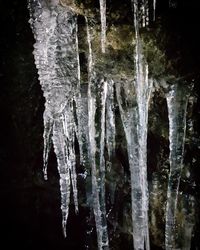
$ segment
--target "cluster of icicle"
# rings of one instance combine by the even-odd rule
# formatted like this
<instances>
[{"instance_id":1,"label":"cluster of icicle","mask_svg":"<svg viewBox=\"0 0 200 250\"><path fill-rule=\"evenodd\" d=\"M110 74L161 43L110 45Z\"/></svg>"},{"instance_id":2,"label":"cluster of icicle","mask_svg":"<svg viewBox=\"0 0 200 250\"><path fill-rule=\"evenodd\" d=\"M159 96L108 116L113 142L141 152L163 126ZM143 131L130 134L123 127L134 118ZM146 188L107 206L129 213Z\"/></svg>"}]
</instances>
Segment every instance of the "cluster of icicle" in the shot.
<instances>
[{"instance_id":1,"label":"cluster of icicle","mask_svg":"<svg viewBox=\"0 0 200 250\"><path fill-rule=\"evenodd\" d=\"M77 138L79 146L81 165L89 161L92 174L92 192L93 208L96 224L98 243L98 249L107 249L109 244L108 240L105 199L105 174L104 143L107 143L109 158L113 154L115 146L114 97L114 85L113 81L107 81L103 79L97 79L93 63L91 44L91 31L86 17L89 53L88 60L88 87L87 94L81 90L80 79L80 69L77 31L77 15L69 8L61 6L57 0L52 1L38 0L29 0L30 22L35 37L34 51L35 63L38 70L39 78L45 98L44 125L44 176L47 180L47 171L48 157L52 142L57 159L58 170L60 178L62 221L63 232L66 237L66 226L68 215L70 196L72 192L76 212L78 212L77 183L76 169L75 138ZM100 134L97 139L97 132L95 121L97 106L97 99L100 100L101 111L100 126ZM102 53L104 50L105 34L103 30L102 43ZM101 2L101 10L105 11L105 2ZM87 147L87 155L85 155L84 147ZM105 23L104 23L101 28L105 30ZM101 17L103 23L106 17ZM99 97L96 93L100 90ZM99 165L95 164L98 160Z\"/></svg>"},{"instance_id":2,"label":"cluster of icicle","mask_svg":"<svg viewBox=\"0 0 200 250\"><path fill-rule=\"evenodd\" d=\"M78 213L75 141L76 137L79 145L81 164L89 164L92 175L92 199L97 233L98 249L109 249L109 242L106 217L105 186L105 166L104 149L106 145L110 159L115 151L115 131L114 94L114 88L125 133L131 177L132 216L133 226L133 239L134 249L138 250L149 249L148 208L147 163L147 141L148 119L148 107L154 82L148 76L148 66L143 55L141 38L139 32L140 27L144 27L149 24L149 9L147 0L131 0L134 14L135 42L135 76L134 81L125 81L116 83L112 80L105 80L103 76L97 75L93 58L92 45L92 28L86 17L88 50L88 83L87 94L81 88L78 37L77 15L69 8L61 6L58 0L47 1L43 0L29 0L30 22L36 41L34 47L35 64L38 70L39 78L45 98L44 127L44 175L47 180L47 166L49 153L52 142L57 159L58 170L60 178L61 203L63 231L66 237L66 228L71 192L73 196L75 209ZM173 249L173 244L176 205L181 171L185 129L185 118L187 102L179 85L173 85L167 95L170 129L170 171L166 218L166 249ZM106 53L106 0L100 0L101 26L101 43L102 53ZM153 17L155 20L156 0L153 0ZM97 120L97 111L100 107L100 113ZM95 125L98 121L99 128Z\"/></svg>"}]
</instances>

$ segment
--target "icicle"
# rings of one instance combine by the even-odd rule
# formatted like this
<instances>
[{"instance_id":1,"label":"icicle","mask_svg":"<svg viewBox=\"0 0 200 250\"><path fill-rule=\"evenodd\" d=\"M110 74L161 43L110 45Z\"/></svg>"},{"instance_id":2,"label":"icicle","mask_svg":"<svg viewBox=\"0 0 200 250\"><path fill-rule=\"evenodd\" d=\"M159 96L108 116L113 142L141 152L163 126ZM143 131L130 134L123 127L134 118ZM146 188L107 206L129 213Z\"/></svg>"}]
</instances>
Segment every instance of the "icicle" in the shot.
<instances>
[{"instance_id":1,"label":"icicle","mask_svg":"<svg viewBox=\"0 0 200 250\"><path fill-rule=\"evenodd\" d=\"M111 79L108 83L108 93L106 105L106 141L108 153L109 159L111 159L111 157L114 153L115 149L115 136L116 132L115 124L115 120L114 101L114 81L112 80Z\"/></svg>"},{"instance_id":2,"label":"icicle","mask_svg":"<svg viewBox=\"0 0 200 250\"><path fill-rule=\"evenodd\" d=\"M153 0L153 21L155 21L156 17L156 0Z\"/></svg>"},{"instance_id":3,"label":"icicle","mask_svg":"<svg viewBox=\"0 0 200 250\"><path fill-rule=\"evenodd\" d=\"M89 50L88 61L88 75L89 75L88 77L90 78L92 73L93 65L93 58L92 51L91 38L90 29L88 19L89 18L85 17L86 22L87 34L88 50ZM90 81L89 82L90 84Z\"/></svg>"},{"instance_id":4,"label":"icicle","mask_svg":"<svg viewBox=\"0 0 200 250\"><path fill-rule=\"evenodd\" d=\"M140 178L139 176L140 183L137 183L139 187L141 184L141 195L142 209L141 213L143 218L143 234L145 235L140 236L138 230L136 229L136 235L134 239L135 249L144 249L144 242L147 250L149 247L149 240L148 217L148 197L147 174L147 137L148 115L148 107L152 89L152 81L148 79L148 66L144 59L143 59L141 42L139 34L139 21L137 12L138 8L138 1L136 0L134 2L134 17L136 44L135 60L136 74L135 86L136 94L138 109L138 131L137 131L139 147L138 160L138 164L137 168L141 168ZM138 218L134 215L141 209L136 207L136 211L133 211L133 219L139 222ZM134 183L132 192L137 192L134 189ZM137 171L136 169L132 171Z\"/></svg>"},{"instance_id":5,"label":"icicle","mask_svg":"<svg viewBox=\"0 0 200 250\"><path fill-rule=\"evenodd\" d=\"M169 130L170 152L170 171L168 185L167 198L166 217L165 240L165 246L166 250L171 250L175 248L175 215L177 206L178 192L181 174L183 163L183 157L185 136L186 122L186 114L188 98L188 92L185 87L178 84L172 85L170 90L167 94L168 115L169 119Z\"/></svg>"},{"instance_id":6,"label":"icicle","mask_svg":"<svg viewBox=\"0 0 200 250\"><path fill-rule=\"evenodd\" d=\"M70 171L70 174L72 186L74 203L75 207L75 211L78 212L78 204L77 193L78 195L77 186L77 181L76 170L75 166L76 166L75 147L75 132L74 127L75 129L75 123L73 114L74 110L73 109L73 105L72 101L71 101L65 111L61 118L63 123L64 133L66 141L66 148L65 146L66 154L66 164Z\"/></svg>"},{"instance_id":7,"label":"icicle","mask_svg":"<svg viewBox=\"0 0 200 250\"><path fill-rule=\"evenodd\" d=\"M92 94L91 85L91 83L89 83L88 92L88 116L89 136L89 140L90 162L92 170L92 188L93 202L93 206L95 218L97 235L98 247L99 250L103 249L103 245L102 238L103 234L102 229L102 220L101 215L102 215L100 207L99 191L99 187L97 179L98 175L97 171L95 155L96 153L96 143L95 138L96 134L95 125L96 102L95 98Z\"/></svg>"},{"instance_id":8,"label":"icicle","mask_svg":"<svg viewBox=\"0 0 200 250\"><path fill-rule=\"evenodd\" d=\"M76 43L76 16L69 10L59 5L57 0L47 2L44 0L29 0L29 6L31 19L30 21L36 42L34 48L35 63L38 70L39 78L46 102L45 104L44 121L44 177L47 178L47 168L48 156L52 137L55 154L57 158L58 170L60 177L61 205L62 215L63 232L66 237L66 224L67 222L70 198L70 187L72 184L74 203L76 211L78 211L77 189L75 163L75 124L73 102L75 93L77 88L78 76L77 48Z\"/></svg>"},{"instance_id":9,"label":"icicle","mask_svg":"<svg viewBox=\"0 0 200 250\"><path fill-rule=\"evenodd\" d=\"M88 160L88 148L89 140L88 133L89 135L88 120L88 105L86 85L81 85L80 89L80 93L78 98L76 101L76 109L78 122L78 126L77 130L78 130L77 134L78 144L79 142L80 156L80 164L84 165L85 166L87 164Z\"/></svg>"},{"instance_id":10,"label":"icicle","mask_svg":"<svg viewBox=\"0 0 200 250\"><path fill-rule=\"evenodd\" d=\"M142 171L140 168L139 163L138 138L137 134L138 118L137 109L134 98L134 93L133 82L125 82L116 84L116 89L117 99L119 107L121 118L124 129L127 142L127 146L128 154L129 164L131 175L131 187L132 209L133 236L134 244L134 249L138 250L140 249L144 249L144 227L143 218L144 220L143 211L143 188L141 184L141 179Z\"/></svg>"},{"instance_id":11,"label":"icicle","mask_svg":"<svg viewBox=\"0 0 200 250\"><path fill-rule=\"evenodd\" d=\"M43 118L44 122L44 131L43 135L44 143L43 158L43 162L44 166L43 167L44 179L47 180L48 178L47 173L47 169L49 154L51 147L52 130L53 126L53 120L49 118L48 114L46 109L44 112Z\"/></svg>"},{"instance_id":12,"label":"icicle","mask_svg":"<svg viewBox=\"0 0 200 250\"><path fill-rule=\"evenodd\" d=\"M102 240L104 248L102 249L105 249L105 247L108 247L108 238L107 229L106 212L106 208L105 199L106 201L105 192L105 162L104 158L105 138L105 120L106 112L105 114L106 109L106 105L107 95L108 85L107 81L103 81L102 91L101 96L101 127L100 146L100 182L100 201L102 216L102 227L103 225L102 232Z\"/></svg>"},{"instance_id":13,"label":"icicle","mask_svg":"<svg viewBox=\"0 0 200 250\"><path fill-rule=\"evenodd\" d=\"M44 1L40 0L29 0L28 5L30 12L30 22L36 42L34 45L34 49L35 63L38 70L39 78L41 84L46 90L46 86L50 79L49 75L50 70L54 71L52 65L48 66L48 54L47 54L49 47L54 54L55 49L55 45L48 42L50 39L54 40L54 34L56 26L56 15L52 16L48 7ZM44 114L44 135L43 133L44 141L43 161L44 163L43 170L44 174L44 178L47 179L47 168L49 151L50 151L52 132L53 125L53 121L51 118L51 112L48 108L47 102L45 105L46 106Z\"/></svg>"},{"instance_id":14,"label":"icicle","mask_svg":"<svg viewBox=\"0 0 200 250\"><path fill-rule=\"evenodd\" d=\"M93 68L93 63L91 42L90 27L89 27L87 18L86 17L87 32L88 46L89 48L88 65L89 82L88 87L88 115L89 137L89 153L90 163L92 170L92 184L93 202L93 206L95 218L97 235L98 247L99 250L108 249L109 247L107 228L106 216L105 195L105 172L104 151L105 129L105 107L107 92L107 82L103 82L103 89L101 97L102 114L101 115L101 125L100 148L100 156L99 163L100 161L99 172L97 169L96 160L97 148L96 139L96 134L95 119L97 107L96 100L95 86L96 74Z\"/></svg>"},{"instance_id":15,"label":"icicle","mask_svg":"<svg viewBox=\"0 0 200 250\"><path fill-rule=\"evenodd\" d=\"M140 17L139 20L140 18L139 22L141 27L146 27L149 23L149 7L148 0L142 0L141 2L140 0L140 4L139 2L137 7L138 9L138 16Z\"/></svg>"},{"instance_id":16,"label":"icicle","mask_svg":"<svg viewBox=\"0 0 200 250\"><path fill-rule=\"evenodd\" d=\"M96 135L95 119L97 107L96 100L96 88L95 90L96 82L96 74L94 70L93 60L92 55L91 38L90 29L87 18L86 17L87 31L88 45L89 49L88 64L89 84L88 82L88 116L89 138L90 164L92 168L92 184L93 202L93 206L95 218L97 235L98 247L99 250L104 249L108 249L109 245L108 238L106 217L105 196L105 172L104 151L105 129L105 110L107 91L107 82L103 81L103 87L101 95L101 107L102 105L101 114L101 128L99 161L100 163L99 170L97 170L96 159L97 152Z\"/></svg>"},{"instance_id":17,"label":"icicle","mask_svg":"<svg viewBox=\"0 0 200 250\"><path fill-rule=\"evenodd\" d=\"M85 122L87 115L87 110L84 109L86 105L83 105L84 100L83 100L82 96L81 85L80 66L79 52L78 39L78 24L76 24L76 43L77 53L78 71L78 81L77 88L75 96L76 112L78 123L77 125L76 123L76 132L79 145L80 155L80 164L83 164L84 166L85 161L84 150L83 148L86 141L87 135L87 121ZM83 113L85 115L85 119L83 115Z\"/></svg>"},{"instance_id":18,"label":"icicle","mask_svg":"<svg viewBox=\"0 0 200 250\"><path fill-rule=\"evenodd\" d=\"M125 82L124 84L120 83L116 84L116 88L117 98L120 110L120 113L126 137L127 143L128 154L130 170L131 174L131 183L132 209L133 231L134 249L138 250L143 249L145 245L147 250L149 247L148 222L148 202L147 187L146 164L146 145L144 140L146 140L146 134L141 135L139 132L142 126L147 127L147 124L138 124L141 122L139 116L142 114L139 114L136 102L133 97L134 94L133 83L129 83ZM123 99L126 100L124 104ZM124 96L121 94L124 93ZM142 138L139 137L142 136Z\"/></svg>"},{"instance_id":19,"label":"icicle","mask_svg":"<svg viewBox=\"0 0 200 250\"><path fill-rule=\"evenodd\" d=\"M146 1L145 12L145 26L148 26L149 24L149 6L148 1Z\"/></svg>"},{"instance_id":20,"label":"icicle","mask_svg":"<svg viewBox=\"0 0 200 250\"><path fill-rule=\"evenodd\" d=\"M63 233L66 238L66 227L68 215L70 198L70 176L69 169L66 164L66 157L67 159L66 150L65 152L66 148L65 140L63 136L64 132L63 123L59 119L54 122L53 133L53 140L54 148L56 155L57 159L58 169L60 177L60 182L61 200L62 220Z\"/></svg>"},{"instance_id":21,"label":"icicle","mask_svg":"<svg viewBox=\"0 0 200 250\"><path fill-rule=\"evenodd\" d=\"M145 0L143 0L141 5L141 9L142 21L142 27L145 27L146 23L145 16Z\"/></svg>"},{"instance_id":22,"label":"icicle","mask_svg":"<svg viewBox=\"0 0 200 250\"><path fill-rule=\"evenodd\" d=\"M139 9L137 0L132 0L132 4L134 9L134 15L135 37L136 42L135 63L135 87L133 91L131 84L127 85L121 88L125 94L124 98L127 104L123 106L123 101L120 96L120 86L116 88L119 106L126 137L127 143L129 161L131 176L132 209L133 233L134 249L139 250L146 248L149 249L149 240L148 217L148 198L147 175L147 135L148 113L148 108L152 87L152 82L148 78L148 66L143 57L142 52L142 47L139 32ZM129 96L134 94L135 91L136 99L134 104Z\"/></svg>"},{"instance_id":23,"label":"icicle","mask_svg":"<svg viewBox=\"0 0 200 250\"><path fill-rule=\"evenodd\" d=\"M89 142L88 133L89 135L88 126L88 106L87 95L87 91L84 84L81 84L80 67L79 51L78 40L78 23L76 26L76 44L77 52L78 72L78 83L76 92L75 97L76 108L76 112L78 123L76 127L76 132L79 146L80 154L80 164L85 165L87 161L88 163L88 146Z\"/></svg>"},{"instance_id":24,"label":"icicle","mask_svg":"<svg viewBox=\"0 0 200 250\"><path fill-rule=\"evenodd\" d=\"M101 25L101 45L102 53L105 53L106 41L106 0L99 0L100 4L100 9Z\"/></svg>"}]
</instances>

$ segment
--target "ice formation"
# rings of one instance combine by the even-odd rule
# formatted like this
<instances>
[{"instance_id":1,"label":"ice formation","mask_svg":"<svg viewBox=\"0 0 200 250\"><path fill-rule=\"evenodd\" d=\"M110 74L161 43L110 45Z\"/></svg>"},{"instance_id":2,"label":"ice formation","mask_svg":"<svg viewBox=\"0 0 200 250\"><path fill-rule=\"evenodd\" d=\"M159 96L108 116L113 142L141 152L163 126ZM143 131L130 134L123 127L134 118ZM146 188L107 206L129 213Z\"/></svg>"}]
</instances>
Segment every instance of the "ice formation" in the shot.
<instances>
[{"instance_id":1,"label":"ice formation","mask_svg":"<svg viewBox=\"0 0 200 250\"><path fill-rule=\"evenodd\" d=\"M111 159L114 154L115 150L115 137L116 133L115 118L115 109L114 90L114 82L113 80L109 80L108 85L108 91L106 103L106 142L108 153L109 159Z\"/></svg>"},{"instance_id":2,"label":"ice formation","mask_svg":"<svg viewBox=\"0 0 200 250\"><path fill-rule=\"evenodd\" d=\"M53 142L54 150L57 158L58 170L60 176L61 206L63 221L63 232L66 237L66 226L68 215L68 211L70 199L71 185L72 187L74 203L76 211L78 211L77 189L76 176L75 137L74 105L73 104L78 85L78 74L77 45L76 41L77 33L76 22L77 16L69 9L65 8L53 1L48 3L43 0L29 0L29 6L31 17L30 22L36 42L34 46L34 51L35 63L38 70L39 78L46 101L45 103L44 122L44 175L47 180L47 165L51 142Z\"/></svg>"},{"instance_id":3,"label":"ice formation","mask_svg":"<svg viewBox=\"0 0 200 250\"><path fill-rule=\"evenodd\" d=\"M93 61L92 50L91 37L92 29L89 25L87 18L86 17L87 33L87 37L89 50L88 63L88 116L89 138L89 156L90 164L92 171L92 186L93 206L95 218L97 235L98 247L100 249L107 249L109 244L108 239L107 226L106 215L105 192L105 171L104 152L105 130L105 114L107 91L107 82L99 80L96 74L94 67ZM95 118L98 106L97 105L98 94L97 87L101 88L100 97L101 114L100 125L100 138L98 138L95 123ZM98 157L99 162L99 166L97 166L96 161Z\"/></svg>"},{"instance_id":4,"label":"ice formation","mask_svg":"<svg viewBox=\"0 0 200 250\"><path fill-rule=\"evenodd\" d=\"M165 241L165 246L166 250L175 249L175 220L177 204L178 196L179 186L183 164L183 156L185 136L186 121L186 117L188 97L188 93L189 93L188 89L183 86L179 83L177 83L173 85L172 84L171 88L167 94L167 99L169 122L169 130L170 152L170 158L169 156L170 164L170 171L168 185L167 197L166 218Z\"/></svg>"},{"instance_id":5,"label":"ice formation","mask_svg":"<svg viewBox=\"0 0 200 250\"><path fill-rule=\"evenodd\" d=\"M153 19L155 22L156 16L156 0L153 0Z\"/></svg>"},{"instance_id":6,"label":"ice formation","mask_svg":"<svg viewBox=\"0 0 200 250\"><path fill-rule=\"evenodd\" d=\"M89 18L85 17L88 49L87 63L88 69L88 84L81 83L80 68L77 16L71 8L60 5L58 0L51 1L41 0L29 0L30 22L35 39L34 51L35 63L38 70L39 78L45 98L44 125L44 176L47 180L47 171L48 157L52 143L57 159L58 170L60 177L61 205L63 230L65 237L71 192L73 196L75 210L78 211L78 193L77 186L75 140L77 139L80 155L80 163L91 169L92 192L92 204L96 226L98 250L109 249L109 241L107 225L106 199L105 188L106 170L105 147L107 148L109 164L115 153L115 138L116 134L115 117L115 106L118 106L126 139L129 165L130 169L133 236L134 250L150 250L148 222L148 194L147 171L147 147L148 109L154 80L149 79L148 65L144 56L140 28L146 27L149 23L149 0L131 0L133 9L135 35L134 40L135 48L133 74L132 80L125 77L118 81L107 78L96 70L92 44L94 29L90 22ZM173 84L167 94L167 100L169 116L170 164L170 169L166 215L166 250L173 249L175 233L175 215L177 203L177 198L183 159L187 97L186 90L179 84ZM106 53L106 0L99 0L100 6L101 32L101 51ZM156 0L153 0L153 20L155 20Z\"/></svg>"}]
</instances>

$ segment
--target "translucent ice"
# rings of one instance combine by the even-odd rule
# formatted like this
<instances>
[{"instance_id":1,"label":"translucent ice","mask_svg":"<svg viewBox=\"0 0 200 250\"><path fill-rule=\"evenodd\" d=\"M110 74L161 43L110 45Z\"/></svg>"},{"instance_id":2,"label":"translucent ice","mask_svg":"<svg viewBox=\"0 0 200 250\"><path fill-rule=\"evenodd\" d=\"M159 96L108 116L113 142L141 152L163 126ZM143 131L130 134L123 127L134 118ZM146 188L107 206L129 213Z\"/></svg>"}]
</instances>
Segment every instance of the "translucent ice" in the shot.
<instances>
[{"instance_id":1,"label":"translucent ice","mask_svg":"<svg viewBox=\"0 0 200 250\"><path fill-rule=\"evenodd\" d=\"M177 205L178 193L181 174L182 169L183 165L183 157L185 136L186 122L186 115L188 99L188 89L178 83L171 86L170 90L167 94L168 115L169 119L169 130L170 152L170 169L168 185L167 198L166 217L165 240L165 246L166 250L174 249L175 245L175 216Z\"/></svg>"},{"instance_id":2,"label":"translucent ice","mask_svg":"<svg viewBox=\"0 0 200 250\"><path fill-rule=\"evenodd\" d=\"M34 51L35 63L38 70L39 78L45 98L44 127L44 176L47 180L47 169L48 155L50 150L51 142L53 142L54 150L57 158L58 170L60 177L61 203L61 207L63 219L63 232L66 237L66 226L68 215L68 209L70 198L70 187L72 187L74 203L76 211L78 211L77 189L75 163L75 125L73 100L74 101L78 83L78 62L77 41L76 16L68 9L58 5L56 1L47 2L43 0L29 0L30 18L30 22L34 35L36 41L34 45Z\"/></svg>"}]
</instances>

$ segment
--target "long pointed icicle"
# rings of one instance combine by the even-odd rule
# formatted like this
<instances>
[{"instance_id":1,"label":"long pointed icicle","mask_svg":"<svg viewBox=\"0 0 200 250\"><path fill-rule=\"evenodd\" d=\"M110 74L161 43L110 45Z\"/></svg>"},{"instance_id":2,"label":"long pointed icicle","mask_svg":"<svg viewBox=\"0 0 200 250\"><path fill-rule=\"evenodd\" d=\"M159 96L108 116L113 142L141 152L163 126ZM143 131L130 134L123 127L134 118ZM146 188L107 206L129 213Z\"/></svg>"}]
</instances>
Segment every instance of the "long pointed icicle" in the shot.
<instances>
[{"instance_id":1,"label":"long pointed icicle","mask_svg":"<svg viewBox=\"0 0 200 250\"><path fill-rule=\"evenodd\" d=\"M66 165L66 159L67 157L64 145L65 145L65 140L63 136L64 132L62 121L56 120L54 124L53 131L53 141L55 153L57 157L58 171L59 171L60 179L61 202L62 218L62 223L63 233L66 238L66 227L69 209L70 195L70 174L69 169Z\"/></svg>"},{"instance_id":2,"label":"long pointed icicle","mask_svg":"<svg viewBox=\"0 0 200 250\"><path fill-rule=\"evenodd\" d=\"M169 130L170 152L170 171L168 184L167 199L166 216L165 239L165 249L170 250L175 249L175 217L177 205L178 193L181 174L182 169L183 165L183 157L185 136L186 124L186 115L188 99L188 91L182 86L178 84L171 85L171 89L167 95L168 114L169 120Z\"/></svg>"},{"instance_id":3,"label":"long pointed icicle","mask_svg":"<svg viewBox=\"0 0 200 250\"><path fill-rule=\"evenodd\" d=\"M138 111L138 107L136 103L137 100L134 97L135 91L133 86L133 82L125 81L122 83L117 83L116 86L117 101L118 101L120 113L124 129L127 142L128 156L131 175L131 186L132 208L133 233L134 249L139 250L144 249L144 245L149 250L148 220L148 199L147 190L146 167L146 146L145 142L146 138L146 134L141 134L139 131L142 126L147 127L147 124L141 124L140 115L141 115ZM147 119L147 109L142 111L145 112ZM148 108L148 100L145 102Z\"/></svg>"},{"instance_id":4,"label":"long pointed icicle","mask_svg":"<svg viewBox=\"0 0 200 250\"><path fill-rule=\"evenodd\" d=\"M138 250L140 249L144 249L144 237L143 218L144 220L143 213L143 202L142 200L144 195L143 192L143 187L141 181L142 170L140 169L139 160L138 142L137 129L138 118L137 107L134 98L134 91L133 82L125 81L120 83L120 82L116 84L116 89L117 99L118 103L122 122L125 133L127 143L127 147L129 164L131 175L131 189L132 211L133 237L134 243L134 249Z\"/></svg>"},{"instance_id":5,"label":"long pointed icicle","mask_svg":"<svg viewBox=\"0 0 200 250\"><path fill-rule=\"evenodd\" d=\"M88 135L88 120L87 122L88 111L87 94L84 90L81 85L81 81L80 64L79 53L78 34L78 23L76 26L76 42L77 52L78 72L78 81L76 93L75 95L76 111L77 120L76 129L77 138L79 146L80 154L80 164L85 165L87 159L88 154L86 149L89 142Z\"/></svg>"},{"instance_id":6,"label":"long pointed icicle","mask_svg":"<svg viewBox=\"0 0 200 250\"><path fill-rule=\"evenodd\" d=\"M78 212L78 200L77 195L78 197L77 184L76 166L75 147L75 132L74 128L75 123L73 113L74 112L73 107L72 101L71 101L65 111L61 118L62 120L64 131L65 139L66 163L68 169L69 167L73 194L74 203L75 207L75 211Z\"/></svg>"},{"instance_id":7,"label":"long pointed icicle","mask_svg":"<svg viewBox=\"0 0 200 250\"><path fill-rule=\"evenodd\" d=\"M46 110L45 110L43 115L44 125L44 129L43 136L44 142L43 159L43 167L44 179L46 180L48 179L47 174L47 168L49 155L51 147L52 141L51 143L52 133L53 123L52 119L49 118L48 114L46 114Z\"/></svg>"},{"instance_id":8,"label":"long pointed icicle","mask_svg":"<svg viewBox=\"0 0 200 250\"><path fill-rule=\"evenodd\" d=\"M82 83L81 83L80 62L79 54L78 33L78 25L77 23L76 30L76 43L77 49L78 75L78 82L77 89L75 97L76 107L77 123L76 130L77 138L79 146L80 154L80 164L84 165L85 166L88 162L88 151L89 139L88 118L88 106L87 89L87 85Z\"/></svg>"},{"instance_id":9,"label":"long pointed icicle","mask_svg":"<svg viewBox=\"0 0 200 250\"><path fill-rule=\"evenodd\" d=\"M149 24L149 4L147 0L145 3L145 24L146 22L145 26L148 26Z\"/></svg>"},{"instance_id":10,"label":"long pointed icicle","mask_svg":"<svg viewBox=\"0 0 200 250\"><path fill-rule=\"evenodd\" d=\"M99 0L100 6L100 10L101 26L101 45L102 53L105 53L106 43L106 0Z\"/></svg>"},{"instance_id":11,"label":"long pointed icicle","mask_svg":"<svg viewBox=\"0 0 200 250\"><path fill-rule=\"evenodd\" d=\"M59 5L57 0L49 2L42 0L29 0L30 17L30 22L36 42L34 45L34 51L35 63L38 70L39 78L45 98L44 127L44 176L47 180L47 164L51 141L52 138L55 153L57 158L57 165L60 178L61 204L63 232L66 237L66 226L68 215L70 196L70 188L72 184L72 187L75 209L78 211L77 189L75 163L75 126L73 102L77 86L78 78L77 45L76 47L76 23L77 19L75 14L70 10Z\"/></svg>"},{"instance_id":12,"label":"long pointed icicle","mask_svg":"<svg viewBox=\"0 0 200 250\"><path fill-rule=\"evenodd\" d=\"M156 17L156 0L153 0L153 21L155 21Z\"/></svg>"},{"instance_id":13,"label":"long pointed icicle","mask_svg":"<svg viewBox=\"0 0 200 250\"><path fill-rule=\"evenodd\" d=\"M104 177L105 172L105 168L103 156L104 148L100 148L100 171L97 170L96 159L97 147L96 138L95 115L96 117L97 102L96 104L95 82L96 74L93 68L94 67L93 62L92 53L90 27L89 27L87 18L86 17L87 33L88 45L89 49L88 64L88 73L89 77L88 90L88 115L89 137L89 154L90 162L92 170L92 187L93 203L93 207L95 218L97 235L98 247L99 250L108 249L109 247L107 228L106 216L105 209L105 190L104 183L105 175ZM107 86L104 82L104 90L101 98L103 106L104 106L103 110L104 115L102 116L101 123L102 132L100 141L102 142L104 147L104 141L105 119L105 105L106 91L107 93L106 86Z\"/></svg>"},{"instance_id":14,"label":"long pointed icicle","mask_svg":"<svg viewBox=\"0 0 200 250\"><path fill-rule=\"evenodd\" d=\"M138 15L139 19L138 19L140 23L141 27L146 27L149 23L149 5L148 0L140 0L142 1L138 2Z\"/></svg>"},{"instance_id":15,"label":"long pointed icicle","mask_svg":"<svg viewBox=\"0 0 200 250\"><path fill-rule=\"evenodd\" d=\"M143 57L142 50L142 45L139 33L139 26L140 20L138 15L138 11L139 5L138 0L132 0L134 12L135 40L136 40L135 55L135 89L137 108L133 111L136 113L133 117L137 119L136 130L136 135L137 139L133 140L133 146L135 151L128 146L130 168L131 174L132 196L132 209L133 231L134 249L138 250L144 249L144 248L148 250L150 248L149 243L148 213L148 195L147 172L147 137L148 115L148 110L149 102L151 94L152 86L152 81L148 79L148 66ZM145 0L143 4L148 4Z\"/></svg>"},{"instance_id":16,"label":"long pointed icicle","mask_svg":"<svg viewBox=\"0 0 200 250\"><path fill-rule=\"evenodd\" d=\"M141 2L141 7L140 8L141 12L141 16L142 18L141 19L142 27L145 27L146 25L146 12L145 14L146 10L145 2L147 1L143 0Z\"/></svg>"},{"instance_id":17,"label":"long pointed icicle","mask_svg":"<svg viewBox=\"0 0 200 250\"><path fill-rule=\"evenodd\" d=\"M89 139L88 116L88 102L86 86L85 85L81 85L80 88L80 92L78 95L76 102L76 110L78 122L77 134L78 144L79 142L80 156L80 164L84 165L85 166L88 161L88 149Z\"/></svg>"},{"instance_id":18,"label":"long pointed icicle","mask_svg":"<svg viewBox=\"0 0 200 250\"><path fill-rule=\"evenodd\" d=\"M102 229L102 233L103 249L105 249L105 247L108 247L108 237L107 230L106 211L106 207L105 198L106 200L105 193L105 170L106 172L105 165L104 153L105 143L105 128L106 108L106 103L107 97L108 85L107 81L103 80L102 84L103 82L101 97L101 126L100 145L100 179L99 183L100 187L100 201L102 216L102 224L103 228Z\"/></svg>"},{"instance_id":19,"label":"long pointed icicle","mask_svg":"<svg viewBox=\"0 0 200 250\"><path fill-rule=\"evenodd\" d=\"M115 119L114 100L114 81L112 80L111 79L108 83L108 92L106 104L106 141L108 153L109 159L114 155L115 149L115 136L116 132L115 123Z\"/></svg>"}]
</instances>

